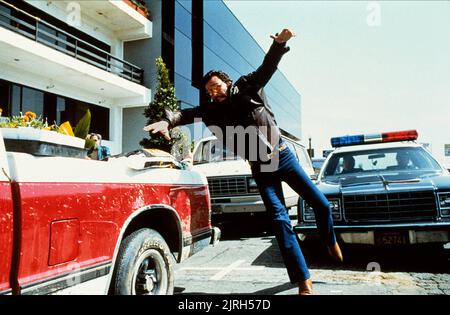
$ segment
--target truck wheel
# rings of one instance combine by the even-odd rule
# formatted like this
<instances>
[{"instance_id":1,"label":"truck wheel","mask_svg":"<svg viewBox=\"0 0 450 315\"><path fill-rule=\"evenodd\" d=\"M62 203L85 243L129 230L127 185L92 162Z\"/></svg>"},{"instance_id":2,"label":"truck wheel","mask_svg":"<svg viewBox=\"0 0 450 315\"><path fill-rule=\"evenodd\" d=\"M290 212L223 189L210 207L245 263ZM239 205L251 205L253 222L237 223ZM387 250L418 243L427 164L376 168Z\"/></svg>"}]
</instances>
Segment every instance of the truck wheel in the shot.
<instances>
[{"instance_id":1,"label":"truck wheel","mask_svg":"<svg viewBox=\"0 0 450 315\"><path fill-rule=\"evenodd\" d=\"M173 294L174 286L174 276L173 265L174 261L169 248L161 235L154 230L145 228L134 232L125 238L120 247L117 262L117 267L115 280L114 293L120 295L169 295Z\"/></svg>"}]
</instances>

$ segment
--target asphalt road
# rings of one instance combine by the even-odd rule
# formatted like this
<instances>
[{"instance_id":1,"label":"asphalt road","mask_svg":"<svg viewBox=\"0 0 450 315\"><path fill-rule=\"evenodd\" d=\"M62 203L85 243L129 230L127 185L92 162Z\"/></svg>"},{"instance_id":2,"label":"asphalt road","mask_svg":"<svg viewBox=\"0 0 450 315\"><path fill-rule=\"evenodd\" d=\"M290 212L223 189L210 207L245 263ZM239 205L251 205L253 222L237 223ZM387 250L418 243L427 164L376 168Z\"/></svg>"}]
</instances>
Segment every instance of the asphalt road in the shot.
<instances>
[{"instance_id":1,"label":"asphalt road","mask_svg":"<svg viewBox=\"0 0 450 315\"><path fill-rule=\"evenodd\" d=\"M325 248L316 242L312 244L303 244L302 248L311 271L315 294L326 295L389 295L393 294L402 295L414 294L419 295L450 295L450 250L439 250L421 247L377 249L369 246L342 247L345 260L343 264L334 264L326 254ZM248 221L222 227L223 235L221 242L214 247L207 248L175 267L175 294L195 294L292 295L297 294L297 287L290 283L274 236Z\"/></svg>"}]
</instances>

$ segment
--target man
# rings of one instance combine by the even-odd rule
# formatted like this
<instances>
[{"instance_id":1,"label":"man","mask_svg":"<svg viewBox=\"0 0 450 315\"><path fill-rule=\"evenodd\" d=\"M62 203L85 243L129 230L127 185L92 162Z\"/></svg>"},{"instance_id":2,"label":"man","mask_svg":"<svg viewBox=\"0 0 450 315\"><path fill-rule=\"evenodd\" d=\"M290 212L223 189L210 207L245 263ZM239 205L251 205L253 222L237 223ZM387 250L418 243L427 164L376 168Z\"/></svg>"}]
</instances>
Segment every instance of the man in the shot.
<instances>
[{"instance_id":1,"label":"man","mask_svg":"<svg viewBox=\"0 0 450 315\"><path fill-rule=\"evenodd\" d=\"M110 151L108 147L106 146L101 145L102 137L100 134L95 133L91 133L86 137L89 139L93 141L94 145L89 149L87 154L89 159L98 160L102 160L110 156Z\"/></svg>"},{"instance_id":2,"label":"man","mask_svg":"<svg viewBox=\"0 0 450 315\"><path fill-rule=\"evenodd\" d=\"M354 165L355 167L355 160L353 156L345 156L343 159L343 169L341 173L341 174L345 174L355 172Z\"/></svg>"},{"instance_id":3,"label":"man","mask_svg":"<svg viewBox=\"0 0 450 315\"><path fill-rule=\"evenodd\" d=\"M327 244L330 255L338 261L344 260L334 234L330 205L327 199L317 188L302 169L294 155L282 140L272 112L265 97L263 89L274 73L283 54L289 50L285 43L294 35L289 29L284 29L281 33L271 37L274 41L263 61L262 65L254 72L239 78L234 85L228 75L220 71L210 71L204 77L204 86L210 98L210 102L203 103L198 107L175 112L166 111L166 119L147 126L143 130L155 133L159 132L170 140L168 128L193 122L195 118L201 118L208 128L216 134L217 130L222 131L227 148L236 153L235 141L228 141L236 136L226 132L228 127L239 126L250 129L249 133L254 136L252 140L245 142L245 148L237 154L250 161L253 176L258 185L262 199L273 221L275 233L291 282L299 285L299 294L312 294L312 283L308 269L299 245L299 239L292 227L284 201L281 182L285 181L314 208L317 224L323 240ZM278 162L274 168L267 167L274 161ZM255 158L255 149L259 154Z\"/></svg>"},{"instance_id":4,"label":"man","mask_svg":"<svg viewBox=\"0 0 450 315\"><path fill-rule=\"evenodd\" d=\"M405 170L413 168L409 165L410 161L410 158L408 152L401 151L397 153L396 156L397 165L387 167L387 170Z\"/></svg>"}]
</instances>

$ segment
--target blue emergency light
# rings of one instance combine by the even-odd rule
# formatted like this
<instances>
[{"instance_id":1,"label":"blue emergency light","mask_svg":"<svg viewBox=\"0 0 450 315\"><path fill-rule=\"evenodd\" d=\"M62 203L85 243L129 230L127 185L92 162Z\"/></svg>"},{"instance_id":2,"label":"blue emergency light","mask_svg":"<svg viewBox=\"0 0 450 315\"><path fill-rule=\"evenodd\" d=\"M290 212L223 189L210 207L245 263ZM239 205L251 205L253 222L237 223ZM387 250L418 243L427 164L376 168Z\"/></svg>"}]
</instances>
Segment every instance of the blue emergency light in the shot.
<instances>
[{"instance_id":1,"label":"blue emergency light","mask_svg":"<svg viewBox=\"0 0 450 315\"><path fill-rule=\"evenodd\" d=\"M335 137L331 138L331 145L334 147L338 147L356 145L378 143L390 142L401 141L412 141L417 140L418 134L416 130L409 130L405 131L400 131L383 133L377 134L355 135L350 135L339 137Z\"/></svg>"}]
</instances>

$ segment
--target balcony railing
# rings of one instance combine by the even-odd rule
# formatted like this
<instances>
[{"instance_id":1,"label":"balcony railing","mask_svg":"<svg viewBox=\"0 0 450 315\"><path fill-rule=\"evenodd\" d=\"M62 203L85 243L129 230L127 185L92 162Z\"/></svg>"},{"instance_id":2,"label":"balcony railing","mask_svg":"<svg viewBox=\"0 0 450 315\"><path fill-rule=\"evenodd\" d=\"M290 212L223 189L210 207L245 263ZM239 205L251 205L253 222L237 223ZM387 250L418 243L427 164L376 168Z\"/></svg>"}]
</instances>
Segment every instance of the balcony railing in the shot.
<instances>
[{"instance_id":1,"label":"balcony railing","mask_svg":"<svg viewBox=\"0 0 450 315\"><path fill-rule=\"evenodd\" d=\"M140 68L130 63L120 59L101 49L93 45L30 14L2 0L0 0L0 26L20 34L46 46L53 48L65 54L109 72L136 83L143 84L143 69ZM14 10L14 16L7 11L11 12Z\"/></svg>"}]
</instances>

